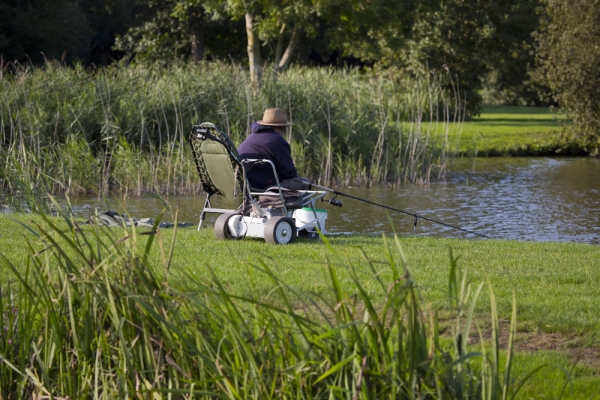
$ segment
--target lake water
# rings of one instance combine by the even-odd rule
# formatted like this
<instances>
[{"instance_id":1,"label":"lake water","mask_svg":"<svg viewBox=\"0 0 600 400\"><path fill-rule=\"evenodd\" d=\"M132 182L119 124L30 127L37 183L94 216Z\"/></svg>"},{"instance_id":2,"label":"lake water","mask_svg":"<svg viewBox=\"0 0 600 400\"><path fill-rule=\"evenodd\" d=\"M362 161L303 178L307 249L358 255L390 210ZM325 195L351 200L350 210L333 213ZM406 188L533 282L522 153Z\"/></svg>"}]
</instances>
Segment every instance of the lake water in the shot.
<instances>
[{"instance_id":1,"label":"lake water","mask_svg":"<svg viewBox=\"0 0 600 400\"><path fill-rule=\"evenodd\" d=\"M422 216L493 238L532 241L552 241L600 244L600 160L589 158L490 158L471 160L455 160L446 181L422 185L402 185L394 187L335 187L337 191L356 197ZM329 211L326 229L330 234L397 234L461 238L475 238L479 236L418 218L415 230L413 217L400 212L385 209L346 197L338 196L343 202L341 209L322 202L319 206ZM95 197L71 199L76 215L84 217L91 215L95 211L122 210L122 199L99 200ZM165 199L174 208L179 208L179 221L197 223L204 199L203 195ZM150 197L124 199L124 205L132 217L155 217L162 207L161 201ZM211 214L205 222L211 225L217 215Z\"/></svg>"}]
</instances>

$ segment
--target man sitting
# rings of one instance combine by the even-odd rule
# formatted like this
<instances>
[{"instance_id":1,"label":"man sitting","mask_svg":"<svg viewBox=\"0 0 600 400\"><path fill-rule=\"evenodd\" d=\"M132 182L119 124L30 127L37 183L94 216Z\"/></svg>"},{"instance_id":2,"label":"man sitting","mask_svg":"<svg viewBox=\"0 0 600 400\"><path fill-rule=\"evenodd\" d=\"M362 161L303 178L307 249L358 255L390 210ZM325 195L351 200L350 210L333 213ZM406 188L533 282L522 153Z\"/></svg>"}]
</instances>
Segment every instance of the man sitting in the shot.
<instances>
[{"instance_id":1,"label":"man sitting","mask_svg":"<svg viewBox=\"0 0 600 400\"><path fill-rule=\"evenodd\" d=\"M283 136L286 132L286 127L294 124L287 121L287 115L285 111L278 108L270 108L264 111L263 119L251 124L251 135L239 146L238 152L240 159L268 159L274 164L281 187L293 190L310 190L310 182L309 178L299 178L291 155L290 145ZM272 186L276 186L276 182L272 167L267 162L253 166L247 173L247 177L250 184L254 189L265 189Z\"/></svg>"}]
</instances>

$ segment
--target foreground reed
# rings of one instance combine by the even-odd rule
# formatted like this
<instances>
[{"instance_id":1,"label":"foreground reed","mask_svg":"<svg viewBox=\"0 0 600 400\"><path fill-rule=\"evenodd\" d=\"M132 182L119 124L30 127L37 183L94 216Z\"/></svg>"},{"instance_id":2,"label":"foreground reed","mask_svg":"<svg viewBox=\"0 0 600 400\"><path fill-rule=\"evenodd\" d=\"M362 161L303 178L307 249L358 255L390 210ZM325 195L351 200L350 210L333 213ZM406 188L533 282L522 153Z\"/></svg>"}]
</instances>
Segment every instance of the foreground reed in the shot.
<instances>
[{"instance_id":1,"label":"foreground reed","mask_svg":"<svg viewBox=\"0 0 600 400\"><path fill-rule=\"evenodd\" d=\"M260 119L265 108L275 106L285 109L295 124L289 140L299 173L325 185L336 183L370 184L375 183L420 182L444 178L447 157L453 154L464 104L457 93L443 91L451 75L429 76L410 81L390 73L379 73L371 71L293 68L282 74L264 72L264 82L259 91L252 87L245 70L221 63L175 66L165 70L155 70L134 66L128 68L116 66L98 71L86 71L80 66L71 68L50 62L43 68L17 67L10 71L0 71L0 159L4 161L0 170L0 186L15 193L32 184L42 193L90 193L126 192L140 194L148 191L173 194L193 193L199 190L192 159L184 139L194 123L210 121L228 133L238 145L249 132L250 121Z\"/></svg>"},{"instance_id":2,"label":"foreground reed","mask_svg":"<svg viewBox=\"0 0 600 400\"><path fill-rule=\"evenodd\" d=\"M372 262L365 257L364 265L328 266L331 296L324 298L294 292L260 259L249 267L247 279L268 279L274 286L268 298L230 294L215 275L210 282L199 282L189 275L177 280L170 264L175 242L166 248L157 229L139 232L132 228L114 229L96 226L80 227L61 209L62 219L43 217L44 223L30 227L39 240L28 241L29 253L23 265L15 265L2 256L5 267L13 271L15 280L2 283L0 299L0 398L140 398L173 396L184 398L460 398L505 399L515 395L520 386L511 379L512 339L516 324L516 308L513 301L511 337L505 363L501 366L494 296L490 286L492 341L487 346L481 337L479 351L468 351L468 340L473 323L473 310L484 284L472 289L464 278L460 281L456 259L450 256L449 297L456 313L451 336L440 337L436 312L424 308L404 257L394 260L389 242L384 248L393 277L389 282L382 281ZM343 290L337 275L341 267L347 269L354 284L352 293ZM356 267L374 271L369 287L357 277Z\"/></svg>"}]
</instances>

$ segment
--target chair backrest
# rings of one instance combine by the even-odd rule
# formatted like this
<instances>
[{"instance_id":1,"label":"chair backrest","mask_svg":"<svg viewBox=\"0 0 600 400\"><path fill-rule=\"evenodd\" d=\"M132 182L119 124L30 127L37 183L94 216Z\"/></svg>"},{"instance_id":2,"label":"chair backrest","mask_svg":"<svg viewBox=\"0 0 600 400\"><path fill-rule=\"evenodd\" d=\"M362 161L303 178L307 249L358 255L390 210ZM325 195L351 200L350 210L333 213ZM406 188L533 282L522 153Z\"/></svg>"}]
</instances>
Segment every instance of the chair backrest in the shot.
<instances>
[{"instance_id":1,"label":"chair backrest","mask_svg":"<svg viewBox=\"0 0 600 400\"><path fill-rule=\"evenodd\" d=\"M229 136L220 130L212 123L205 122L194 126L189 136L189 141L191 145L194 158L203 189L210 195L216 194L224 196L232 202L235 202L237 195L239 189L243 187L243 176L242 169L237 150Z\"/></svg>"}]
</instances>

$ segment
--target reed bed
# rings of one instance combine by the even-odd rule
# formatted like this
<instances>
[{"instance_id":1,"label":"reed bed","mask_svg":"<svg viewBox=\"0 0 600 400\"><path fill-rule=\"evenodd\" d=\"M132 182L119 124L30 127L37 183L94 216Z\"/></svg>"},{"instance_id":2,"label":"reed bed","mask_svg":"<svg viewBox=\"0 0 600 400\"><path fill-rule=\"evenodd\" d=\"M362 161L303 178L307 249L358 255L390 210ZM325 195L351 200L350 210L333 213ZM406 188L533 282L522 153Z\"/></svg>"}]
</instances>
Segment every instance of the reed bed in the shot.
<instances>
[{"instance_id":1,"label":"reed bed","mask_svg":"<svg viewBox=\"0 0 600 400\"><path fill-rule=\"evenodd\" d=\"M26 190L44 193L107 193L111 192L187 194L201 191L185 137L193 124L208 121L228 132L237 145L249 134L250 122L261 118L264 108L276 106L285 109L295 124L288 139L300 174L311 178L320 184L357 184L423 182L444 178L448 158L455 150L464 104L456 90L453 94L443 90L451 79L451 75L425 75L421 79L408 80L389 71L385 72L296 67L281 74L265 71L263 83L259 89L253 88L245 70L228 64L175 65L167 69L155 70L138 66L122 67L116 65L105 69L89 71L80 66L68 67L50 61L42 68L16 66L0 71L0 157L3 161L0 177L3 188L14 192Z\"/></svg>"},{"instance_id":2,"label":"reed bed","mask_svg":"<svg viewBox=\"0 0 600 400\"><path fill-rule=\"evenodd\" d=\"M405 258L394 260L390 246L400 246L398 241L384 243L393 280L384 282L366 256L364 265L328 265L330 296L312 296L295 292L259 259L249 265L247 280L265 279L273 283L269 297L243 296L230 293L215 276L209 282L198 282L192 277L172 278L180 272L170 269L177 230L169 247L165 246L157 229L138 233L134 228L113 229L99 226L79 226L57 205L61 219L42 216L43 222L30 227L38 238L28 242L27 264L15 265L1 255L4 266L14 272L14 279L1 283L0 304L0 398L166 398L343 398L460 398L503 399L516 395L522 384L511 379L512 345L501 363L494 295L490 286L492 343L482 341L473 352L468 344L475 305L484 285L472 288L464 276L461 280L456 260L451 256L448 293L455 315L450 337L440 337L436 314L424 305ZM354 284L351 291L344 291L337 276L339 268L347 268ZM375 287L366 287L356 273L358 267L372 270ZM513 295L511 338L516 326L516 308Z\"/></svg>"}]
</instances>

